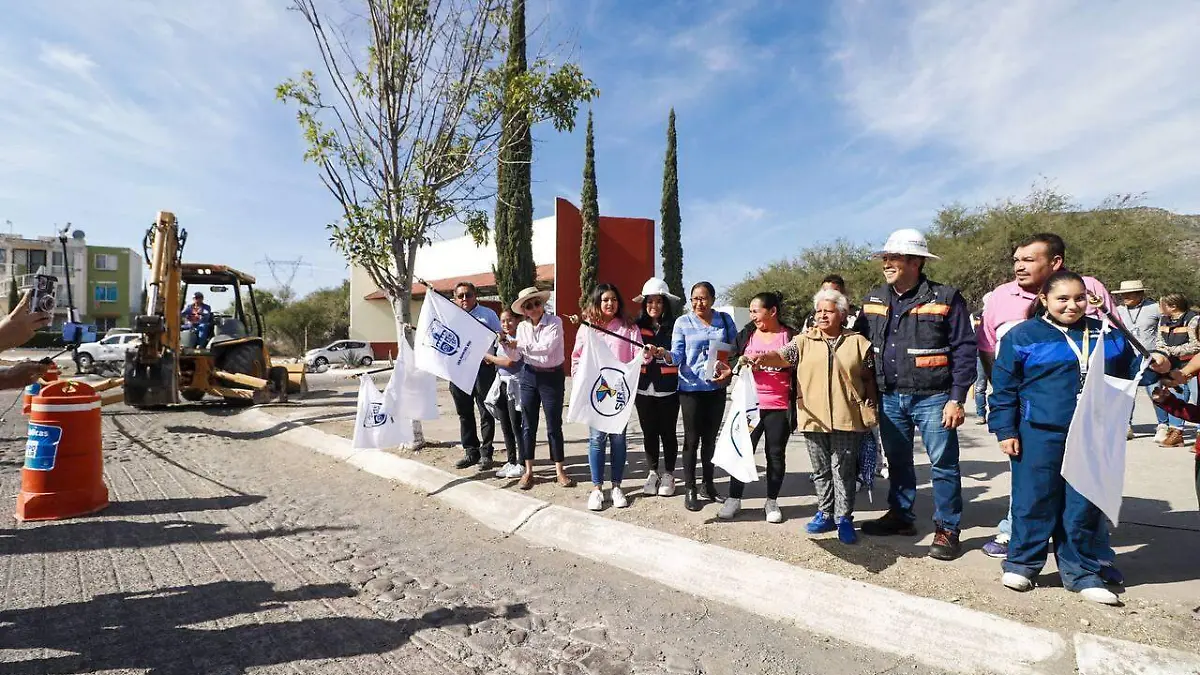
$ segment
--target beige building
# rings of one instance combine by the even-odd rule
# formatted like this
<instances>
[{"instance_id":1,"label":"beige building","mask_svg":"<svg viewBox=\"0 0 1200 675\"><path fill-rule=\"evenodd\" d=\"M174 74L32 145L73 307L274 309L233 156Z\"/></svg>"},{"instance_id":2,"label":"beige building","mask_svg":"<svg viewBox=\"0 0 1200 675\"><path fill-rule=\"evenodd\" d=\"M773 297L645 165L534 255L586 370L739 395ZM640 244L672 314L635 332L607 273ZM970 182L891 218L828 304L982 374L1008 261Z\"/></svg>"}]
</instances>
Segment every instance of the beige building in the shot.
<instances>
[{"instance_id":1,"label":"beige building","mask_svg":"<svg viewBox=\"0 0 1200 675\"><path fill-rule=\"evenodd\" d=\"M54 323L59 324L66 320L67 299L66 276L67 262L64 258L62 244L57 237L45 237L29 238L16 234L0 234L0 273L5 281L4 292L0 294L6 313L12 310L8 305L8 290L14 278L20 290L31 286L33 277L41 267L48 274L58 278L58 306ZM77 311L82 309L88 289L87 282L87 246L81 231L76 236L67 240L67 253L70 257L71 287Z\"/></svg>"},{"instance_id":2,"label":"beige building","mask_svg":"<svg viewBox=\"0 0 1200 675\"><path fill-rule=\"evenodd\" d=\"M481 303L500 311L493 270L498 261L494 241L479 247L469 235L435 242L417 252L414 277L425 279L438 291L448 294L459 281L470 281L479 289ZM393 308L387 297L374 283L364 269L351 264L350 279L350 339L366 341L375 349L377 358L384 358L395 351L397 341ZM553 287L556 238L556 217L535 220L533 227L533 252L539 286ZM418 316L427 288L415 282L411 304L414 320Z\"/></svg>"}]
</instances>

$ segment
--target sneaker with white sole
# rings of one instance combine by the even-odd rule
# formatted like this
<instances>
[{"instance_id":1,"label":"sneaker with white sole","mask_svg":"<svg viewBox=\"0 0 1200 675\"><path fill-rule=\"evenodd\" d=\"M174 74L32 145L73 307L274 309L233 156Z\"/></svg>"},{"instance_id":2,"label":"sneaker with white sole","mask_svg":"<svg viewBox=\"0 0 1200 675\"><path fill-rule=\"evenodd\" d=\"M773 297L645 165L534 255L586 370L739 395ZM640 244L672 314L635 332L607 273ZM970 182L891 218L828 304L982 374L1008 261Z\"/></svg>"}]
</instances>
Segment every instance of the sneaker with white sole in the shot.
<instances>
[{"instance_id":1,"label":"sneaker with white sole","mask_svg":"<svg viewBox=\"0 0 1200 675\"><path fill-rule=\"evenodd\" d=\"M644 496L653 496L657 494L659 488L660 480L658 475L655 471L650 471L647 476L642 492Z\"/></svg>"},{"instance_id":2,"label":"sneaker with white sole","mask_svg":"<svg viewBox=\"0 0 1200 675\"><path fill-rule=\"evenodd\" d=\"M1110 606L1116 606L1121 603L1117 595L1102 587L1093 587L1084 589L1079 594L1085 599L1093 602Z\"/></svg>"},{"instance_id":3,"label":"sneaker with white sole","mask_svg":"<svg viewBox=\"0 0 1200 675\"><path fill-rule=\"evenodd\" d=\"M513 470L516 469L523 474L523 469L521 469L514 464L510 463L505 463L496 473L496 478L510 478Z\"/></svg>"},{"instance_id":4,"label":"sneaker with white sole","mask_svg":"<svg viewBox=\"0 0 1200 675\"><path fill-rule=\"evenodd\" d=\"M670 497L675 493L676 485L674 474L661 474L657 492L658 496L663 497Z\"/></svg>"},{"instance_id":5,"label":"sneaker with white sole","mask_svg":"<svg viewBox=\"0 0 1200 675\"><path fill-rule=\"evenodd\" d=\"M1157 425L1155 434L1152 441L1157 444L1164 441L1170 429L1166 423Z\"/></svg>"},{"instance_id":6,"label":"sneaker with white sole","mask_svg":"<svg viewBox=\"0 0 1200 675\"><path fill-rule=\"evenodd\" d=\"M1004 572L1001 581L1006 588L1020 592L1025 592L1031 590L1034 586L1033 581L1019 574L1010 572Z\"/></svg>"},{"instance_id":7,"label":"sneaker with white sole","mask_svg":"<svg viewBox=\"0 0 1200 675\"><path fill-rule=\"evenodd\" d=\"M628 500L619 486L614 486L611 490L611 500L615 508L626 508L629 504Z\"/></svg>"},{"instance_id":8,"label":"sneaker with white sole","mask_svg":"<svg viewBox=\"0 0 1200 675\"><path fill-rule=\"evenodd\" d=\"M783 516L776 499L767 499L764 507L766 522L777 524L783 522Z\"/></svg>"},{"instance_id":9,"label":"sneaker with white sole","mask_svg":"<svg viewBox=\"0 0 1200 675\"><path fill-rule=\"evenodd\" d=\"M599 488L595 488L589 496L588 503L588 509L592 511L602 511L604 499L602 490Z\"/></svg>"},{"instance_id":10,"label":"sneaker with white sole","mask_svg":"<svg viewBox=\"0 0 1200 675\"><path fill-rule=\"evenodd\" d=\"M718 517L722 519L727 520L734 518L741 509L741 499L729 497L725 502L718 514Z\"/></svg>"}]
</instances>

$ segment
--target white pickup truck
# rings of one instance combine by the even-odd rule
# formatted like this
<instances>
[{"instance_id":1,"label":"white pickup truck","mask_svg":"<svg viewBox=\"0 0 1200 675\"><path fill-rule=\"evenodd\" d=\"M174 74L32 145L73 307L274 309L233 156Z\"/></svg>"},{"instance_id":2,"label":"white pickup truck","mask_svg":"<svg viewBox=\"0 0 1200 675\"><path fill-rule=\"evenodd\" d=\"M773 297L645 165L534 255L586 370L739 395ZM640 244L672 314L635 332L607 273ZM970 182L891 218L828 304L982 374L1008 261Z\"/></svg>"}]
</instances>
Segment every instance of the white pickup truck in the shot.
<instances>
[{"instance_id":1,"label":"white pickup truck","mask_svg":"<svg viewBox=\"0 0 1200 675\"><path fill-rule=\"evenodd\" d=\"M137 346L141 338L141 334L131 333L117 333L108 335L98 342L83 344L77 348L77 362L80 373L91 373L98 363L106 367L115 367L118 371L123 367L126 352Z\"/></svg>"}]
</instances>

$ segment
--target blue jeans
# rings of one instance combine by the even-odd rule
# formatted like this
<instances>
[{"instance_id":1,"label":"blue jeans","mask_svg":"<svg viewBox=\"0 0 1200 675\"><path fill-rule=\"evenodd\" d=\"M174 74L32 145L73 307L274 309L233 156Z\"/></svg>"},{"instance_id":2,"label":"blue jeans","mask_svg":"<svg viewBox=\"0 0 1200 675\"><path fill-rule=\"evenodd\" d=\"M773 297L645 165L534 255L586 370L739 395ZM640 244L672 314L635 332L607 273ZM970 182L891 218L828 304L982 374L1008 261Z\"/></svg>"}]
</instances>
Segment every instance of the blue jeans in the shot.
<instances>
[{"instance_id":1,"label":"blue jeans","mask_svg":"<svg viewBox=\"0 0 1200 675\"><path fill-rule=\"evenodd\" d=\"M1038 428L1023 422L1018 432L1021 445L1021 454L1011 459L1013 486L1012 509L1012 534L1006 559L1001 563L1004 570L1032 579L1040 573L1048 557L1051 539L1064 588L1074 592L1105 585L1099 575L1100 564L1096 548L1103 525L1103 513L1062 478L1061 472L1067 432Z\"/></svg>"},{"instance_id":2,"label":"blue jeans","mask_svg":"<svg viewBox=\"0 0 1200 675\"><path fill-rule=\"evenodd\" d=\"M1116 555L1111 546L1109 525L1107 519L1102 518L1094 544L1096 555L1099 561L1111 563L1115 561ZM1011 540L1013 511L1011 497L1006 518L998 524L999 531Z\"/></svg>"},{"instance_id":3,"label":"blue jeans","mask_svg":"<svg viewBox=\"0 0 1200 675\"><path fill-rule=\"evenodd\" d=\"M521 461L534 461L537 433L539 420L538 411L540 407L546 420L549 454L552 462L559 463L565 461L565 447L562 426L562 416L565 394L565 372L561 367L551 371L538 371L525 364L518 376L523 427L523 441L520 446Z\"/></svg>"},{"instance_id":4,"label":"blue jeans","mask_svg":"<svg viewBox=\"0 0 1200 675\"><path fill-rule=\"evenodd\" d=\"M950 399L948 394L918 395L886 393L882 397L882 415L880 421L880 432L889 468L889 489L888 500L890 509L898 512L911 522L916 521L912 510L916 499L916 479L913 456L914 431L919 428L923 442L931 463L935 521L941 528L954 532L959 532L963 505L959 459L959 442L957 429L947 429L942 426L943 410Z\"/></svg>"},{"instance_id":5,"label":"blue jeans","mask_svg":"<svg viewBox=\"0 0 1200 675\"><path fill-rule=\"evenodd\" d=\"M977 378L974 385L974 398L977 412L977 416L986 419L987 415L987 393L988 383L981 359L977 359Z\"/></svg>"},{"instance_id":6,"label":"blue jeans","mask_svg":"<svg viewBox=\"0 0 1200 675\"><path fill-rule=\"evenodd\" d=\"M612 482L614 486L619 486L622 480L626 465L627 451L627 437L625 433L616 434L606 433L589 427L588 449L590 470L592 481L595 486L600 486L604 483L605 471L606 447L611 440L611 458Z\"/></svg>"}]
</instances>

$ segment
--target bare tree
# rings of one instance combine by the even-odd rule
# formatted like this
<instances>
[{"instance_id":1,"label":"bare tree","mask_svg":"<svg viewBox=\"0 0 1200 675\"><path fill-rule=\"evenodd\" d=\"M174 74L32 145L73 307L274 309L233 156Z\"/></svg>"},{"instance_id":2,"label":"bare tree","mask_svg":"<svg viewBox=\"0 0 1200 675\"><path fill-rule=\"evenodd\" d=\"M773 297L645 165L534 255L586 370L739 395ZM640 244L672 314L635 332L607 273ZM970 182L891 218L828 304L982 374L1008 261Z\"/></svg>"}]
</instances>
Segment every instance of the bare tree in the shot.
<instances>
[{"instance_id":1,"label":"bare tree","mask_svg":"<svg viewBox=\"0 0 1200 675\"><path fill-rule=\"evenodd\" d=\"M360 266L391 300L395 314L403 323L412 324L410 302L416 254L439 226L456 221L481 243L488 239L486 204L493 198L496 158L501 149L501 115L504 105L524 109L533 123L550 121L559 131L573 128L579 102L593 98L598 92L577 66L567 63L556 67L540 58L526 72L510 77L501 59L507 47L510 0L354 0L343 3L344 13L335 19L319 9L317 0L294 0L294 8L309 25L321 58L321 78L310 70L277 86L276 97L297 107L297 118L309 147L304 158L319 165L321 181L342 207L342 218L329 226L332 241L351 263Z\"/></svg>"}]
</instances>

